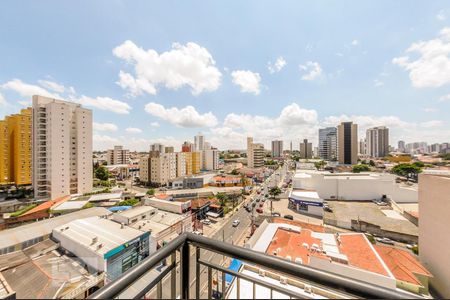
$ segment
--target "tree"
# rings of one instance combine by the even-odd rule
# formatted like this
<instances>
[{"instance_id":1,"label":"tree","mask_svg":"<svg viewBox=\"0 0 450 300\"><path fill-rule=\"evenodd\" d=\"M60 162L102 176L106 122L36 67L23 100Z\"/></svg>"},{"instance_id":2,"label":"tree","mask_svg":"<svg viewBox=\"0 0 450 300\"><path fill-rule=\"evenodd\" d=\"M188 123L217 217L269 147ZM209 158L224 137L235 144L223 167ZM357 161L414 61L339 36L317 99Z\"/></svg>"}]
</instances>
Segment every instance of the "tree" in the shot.
<instances>
[{"instance_id":1,"label":"tree","mask_svg":"<svg viewBox=\"0 0 450 300\"><path fill-rule=\"evenodd\" d=\"M217 193L216 197L219 201L221 207L224 207L225 206L228 199L228 198L227 194L220 192L222 193Z\"/></svg>"},{"instance_id":2,"label":"tree","mask_svg":"<svg viewBox=\"0 0 450 300\"><path fill-rule=\"evenodd\" d=\"M232 175L238 175L239 173L237 169L233 169L231 172Z\"/></svg>"},{"instance_id":3,"label":"tree","mask_svg":"<svg viewBox=\"0 0 450 300\"><path fill-rule=\"evenodd\" d=\"M413 164L403 163L404 164L399 164L393 167L391 172L399 176L410 177L415 176L423 170L419 167Z\"/></svg>"},{"instance_id":4,"label":"tree","mask_svg":"<svg viewBox=\"0 0 450 300\"><path fill-rule=\"evenodd\" d=\"M370 160L369 163L369 165L374 167L375 166L375 162L372 160Z\"/></svg>"},{"instance_id":5,"label":"tree","mask_svg":"<svg viewBox=\"0 0 450 300\"><path fill-rule=\"evenodd\" d=\"M324 160L320 160L322 161L316 162L314 164L317 170L321 170L322 169L326 166L326 162Z\"/></svg>"},{"instance_id":6,"label":"tree","mask_svg":"<svg viewBox=\"0 0 450 300\"><path fill-rule=\"evenodd\" d=\"M365 172L370 171L370 167L368 165L364 164L360 164L358 165L354 165L352 168L352 172L355 173Z\"/></svg>"},{"instance_id":7,"label":"tree","mask_svg":"<svg viewBox=\"0 0 450 300\"><path fill-rule=\"evenodd\" d=\"M103 166L99 166L96 170L95 168L95 177L100 180L104 181L108 180L110 175L107 169Z\"/></svg>"},{"instance_id":8,"label":"tree","mask_svg":"<svg viewBox=\"0 0 450 300\"><path fill-rule=\"evenodd\" d=\"M277 195L281 194L281 190L277 185L276 187L272 187L269 191L269 195L273 196L272 197L271 204L271 216L273 212L273 201Z\"/></svg>"},{"instance_id":9,"label":"tree","mask_svg":"<svg viewBox=\"0 0 450 300\"><path fill-rule=\"evenodd\" d=\"M155 193L155 189L152 188L150 189L145 193L148 195L154 195Z\"/></svg>"},{"instance_id":10,"label":"tree","mask_svg":"<svg viewBox=\"0 0 450 300\"><path fill-rule=\"evenodd\" d=\"M445 153L447 154L442 154L441 156L443 160L450 160L450 153Z\"/></svg>"},{"instance_id":11,"label":"tree","mask_svg":"<svg viewBox=\"0 0 450 300\"><path fill-rule=\"evenodd\" d=\"M420 161L417 161L412 164L413 165L417 167L421 168L425 167L425 164L424 163Z\"/></svg>"}]
</instances>

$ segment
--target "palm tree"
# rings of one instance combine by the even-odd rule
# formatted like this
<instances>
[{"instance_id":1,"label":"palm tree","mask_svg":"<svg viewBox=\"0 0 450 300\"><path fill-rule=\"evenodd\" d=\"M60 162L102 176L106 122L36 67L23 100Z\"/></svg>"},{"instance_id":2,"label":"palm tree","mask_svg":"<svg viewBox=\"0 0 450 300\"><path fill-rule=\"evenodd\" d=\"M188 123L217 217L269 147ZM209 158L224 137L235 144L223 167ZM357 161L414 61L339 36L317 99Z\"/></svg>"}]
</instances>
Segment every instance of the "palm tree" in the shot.
<instances>
[{"instance_id":1,"label":"palm tree","mask_svg":"<svg viewBox=\"0 0 450 300\"><path fill-rule=\"evenodd\" d=\"M281 194L281 190L277 185L276 187L272 187L269 191L269 193L272 197L271 202L271 216L273 212L273 201L277 195Z\"/></svg>"}]
</instances>

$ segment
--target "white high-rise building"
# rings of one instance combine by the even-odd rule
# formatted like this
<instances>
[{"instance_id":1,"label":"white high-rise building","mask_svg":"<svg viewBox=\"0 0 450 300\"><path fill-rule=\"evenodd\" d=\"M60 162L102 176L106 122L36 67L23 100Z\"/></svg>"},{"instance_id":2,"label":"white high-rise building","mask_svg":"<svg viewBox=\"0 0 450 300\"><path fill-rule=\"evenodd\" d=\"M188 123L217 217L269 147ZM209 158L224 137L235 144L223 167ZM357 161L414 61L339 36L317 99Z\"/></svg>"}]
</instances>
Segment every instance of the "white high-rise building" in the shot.
<instances>
[{"instance_id":1,"label":"white high-rise building","mask_svg":"<svg viewBox=\"0 0 450 300\"><path fill-rule=\"evenodd\" d=\"M177 170L176 177L181 177L186 176L186 155L190 155L190 153L182 152L177 152L179 153L175 153L176 157L176 162Z\"/></svg>"},{"instance_id":2,"label":"white high-rise building","mask_svg":"<svg viewBox=\"0 0 450 300\"><path fill-rule=\"evenodd\" d=\"M398 152L405 152L406 148L405 143L405 141L401 140L399 141L398 142Z\"/></svg>"},{"instance_id":3,"label":"white high-rise building","mask_svg":"<svg viewBox=\"0 0 450 300\"><path fill-rule=\"evenodd\" d=\"M219 150L215 149L212 149L208 150L204 150L203 153L204 158L203 159L203 167L201 167L205 170L210 171L219 169Z\"/></svg>"},{"instance_id":4,"label":"white high-rise building","mask_svg":"<svg viewBox=\"0 0 450 300\"><path fill-rule=\"evenodd\" d=\"M250 168L258 168L263 166L264 164L264 160L265 154L264 145L262 144L257 143L253 143L253 138L251 137L247 137L247 166Z\"/></svg>"},{"instance_id":5,"label":"white high-rise building","mask_svg":"<svg viewBox=\"0 0 450 300\"><path fill-rule=\"evenodd\" d=\"M123 146L114 146L114 149L111 149L107 150L107 155L106 159L108 165L127 164L129 163L129 150L127 150L123 149Z\"/></svg>"},{"instance_id":6,"label":"white high-rise building","mask_svg":"<svg viewBox=\"0 0 450 300\"><path fill-rule=\"evenodd\" d=\"M165 153L165 146L161 144L157 143L150 145L150 152L155 151L157 151L161 153Z\"/></svg>"},{"instance_id":7,"label":"white high-rise building","mask_svg":"<svg viewBox=\"0 0 450 300\"><path fill-rule=\"evenodd\" d=\"M63 101L41 96L33 96L33 164L33 184L36 199L52 199L71 194L80 194L91 192L93 183L92 146L92 111L84 108L79 104Z\"/></svg>"},{"instance_id":8,"label":"white high-rise building","mask_svg":"<svg viewBox=\"0 0 450 300\"><path fill-rule=\"evenodd\" d=\"M283 153L283 141L281 140L275 140L271 142L272 146L272 157L277 158L278 158L282 157Z\"/></svg>"},{"instance_id":9,"label":"white high-rise building","mask_svg":"<svg viewBox=\"0 0 450 300\"><path fill-rule=\"evenodd\" d=\"M360 139L359 144L359 155L366 155L367 150L366 139Z\"/></svg>"},{"instance_id":10,"label":"white high-rise building","mask_svg":"<svg viewBox=\"0 0 450 300\"><path fill-rule=\"evenodd\" d=\"M195 151L200 151L204 150L204 145L205 141L204 136L200 133L194 137L194 147Z\"/></svg>"},{"instance_id":11,"label":"white high-rise building","mask_svg":"<svg viewBox=\"0 0 450 300\"><path fill-rule=\"evenodd\" d=\"M366 153L368 156L378 158L387 156L389 153L389 129L383 126L381 127L376 127L367 129L366 134Z\"/></svg>"}]
</instances>

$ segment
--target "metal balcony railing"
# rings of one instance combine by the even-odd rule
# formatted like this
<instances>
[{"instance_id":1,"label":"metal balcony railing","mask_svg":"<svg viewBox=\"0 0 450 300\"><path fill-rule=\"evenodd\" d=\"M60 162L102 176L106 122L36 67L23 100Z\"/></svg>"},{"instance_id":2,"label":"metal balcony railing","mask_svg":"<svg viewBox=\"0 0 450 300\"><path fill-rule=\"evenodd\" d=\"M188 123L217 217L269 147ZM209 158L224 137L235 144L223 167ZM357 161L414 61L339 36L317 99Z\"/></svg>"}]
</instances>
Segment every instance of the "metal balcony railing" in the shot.
<instances>
[{"instance_id":1,"label":"metal balcony railing","mask_svg":"<svg viewBox=\"0 0 450 300\"><path fill-rule=\"evenodd\" d=\"M228 269L207 259L207 253L212 253L239 260L252 266L256 266L299 282L303 282L305 287L312 287L317 291L323 291L322 296L330 298L383 298L394 299L413 298L424 299L418 295L396 290L389 289L343 276L330 273L303 265L297 264L287 260L191 233L184 233L151 255L135 267L129 270L116 280L108 284L90 296L89 299L135 298L140 299L144 297L157 298L165 298L197 299L204 298L226 298L230 296L231 284L226 282L226 274L231 275L236 286L232 289L238 293L231 297L239 299L241 286L243 281L250 282L253 288L252 294L254 300L257 294L256 289L264 288L270 290L270 299L275 291L291 298L315 298L314 294L300 293L291 288L274 284L257 276L255 277ZM149 272L154 272L153 277L148 277ZM128 293L131 289L132 294Z\"/></svg>"}]
</instances>

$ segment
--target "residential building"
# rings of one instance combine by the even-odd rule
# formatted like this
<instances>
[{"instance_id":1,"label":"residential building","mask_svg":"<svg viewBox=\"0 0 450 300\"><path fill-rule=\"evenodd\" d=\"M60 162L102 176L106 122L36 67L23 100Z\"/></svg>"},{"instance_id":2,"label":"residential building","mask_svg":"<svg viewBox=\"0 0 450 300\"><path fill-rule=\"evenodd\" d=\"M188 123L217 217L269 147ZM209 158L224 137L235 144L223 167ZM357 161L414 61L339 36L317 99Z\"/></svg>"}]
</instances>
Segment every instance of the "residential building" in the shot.
<instances>
[{"instance_id":1,"label":"residential building","mask_svg":"<svg viewBox=\"0 0 450 300\"><path fill-rule=\"evenodd\" d=\"M219 154L220 156L219 150L215 149L212 149L208 150L203 150L202 155L203 153L203 157L202 161L203 165L202 169L209 171L216 170L220 169L219 168Z\"/></svg>"},{"instance_id":2,"label":"residential building","mask_svg":"<svg viewBox=\"0 0 450 300\"><path fill-rule=\"evenodd\" d=\"M353 124L353 122L343 122L337 127L337 131L338 161L341 165L342 164L352 165L357 163L358 155L357 157L358 149L358 133L357 124Z\"/></svg>"},{"instance_id":3,"label":"residential building","mask_svg":"<svg viewBox=\"0 0 450 300\"><path fill-rule=\"evenodd\" d=\"M405 152L406 148L405 143L405 141L401 140L399 141L398 142L398 152Z\"/></svg>"},{"instance_id":4,"label":"residential building","mask_svg":"<svg viewBox=\"0 0 450 300\"><path fill-rule=\"evenodd\" d=\"M319 129L319 157L325 160L335 161L337 158L337 129L334 127L326 127L328 128Z\"/></svg>"},{"instance_id":5,"label":"residential building","mask_svg":"<svg viewBox=\"0 0 450 300\"><path fill-rule=\"evenodd\" d=\"M275 140L271 142L272 148L272 157L275 158L279 158L283 156L283 141L281 140Z\"/></svg>"},{"instance_id":6,"label":"residential building","mask_svg":"<svg viewBox=\"0 0 450 300\"><path fill-rule=\"evenodd\" d=\"M166 146L165 149L165 153L174 153L174 147L172 146Z\"/></svg>"},{"instance_id":7,"label":"residential building","mask_svg":"<svg viewBox=\"0 0 450 300\"><path fill-rule=\"evenodd\" d=\"M190 152L191 156L191 174L196 174L200 173L201 168L202 164L202 152L198 151L194 151L196 152Z\"/></svg>"},{"instance_id":8,"label":"residential building","mask_svg":"<svg viewBox=\"0 0 450 300\"><path fill-rule=\"evenodd\" d=\"M179 153L175 153L176 159L176 177L182 177L186 175L187 168L186 157L187 156L186 153L182 152L177 152Z\"/></svg>"},{"instance_id":9,"label":"residential building","mask_svg":"<svg viewBox=\"0 0 450 300\"><path fill-rule=\"evenodd\" d=\"M41 96L33 96L33 150L33 183L36 199L52 199L71 194L80 194L91 192L93 183L92 144L92 111L84 108L79 104L63 101Z\"/></svg>"},{"instance_id":10,"label":"residential building","mask_svg":"<svg viewBox=\"0 0 450 300\"><path fill-rule=\"evenodd\" d=\"M204 149L202 150L208 150L212 149L211 143L205 141L204 144Z\"/></svg>"},{"instance_id":11,"label":"residential building","mask_svg":"<svg viewBox=\"0 0 450 300\"><path fill-rule=\"evenodd\" d=\"M429 152L432 153L439 153L441 150L441 144L437 143L430 145L429 148Z\"/></svg>"},{"instance_id":12,"label":"residential building","mask_svg":"<svg viewBox=\"0 0 450 300\"><path fill-rule=\"evenodd\" d=\"M157 143L153 143L155 144L150 145L150 152L155 151L157 151L161 153L165 153L165 146L161 144Z\"/></svg>"},{"instance_id":13,"label":"residential building","mask_svg":"<svg viewBox=\"0 0 450 300\"><path fill-rule=\"evenodd\" d=\"M313 157L312 148L312 143L309 143L307 139L304 139L302 143L301 142L299 147L300 153L300 158L303 159L310 159Z\"/></svg>"},{"instance_id":14,"label":"residential building","mask_svg":"<svg viewBox=\"0 0 450 300\"><path fill-rule=\"evenodd\" d=\"M203 135L201 133L197 133L199 134L194 137L194 150L196 151L200 151L204 150L204 144L205 140Z\"/></svg>"},{"instance_id":15,"label":"residential building","mask_svg":"<svg viewBox=\"0 0 450 300\"><path fill-rule=\"evenodd\" d=\"M185 141L182 145L182 150L180 151L185 152L190 152L194 151L194 145L191 143L187 141Z\"/></svg>"},{"instance_id":16,"label":"residential building","mask_svg":"<svg viewBox=\"0 0 450 300\"><path fill-rule=\"evenodd\" d=\"M176 178L176 165L177 167L176 157L175 153L158 153L160 154L150 155L150 183L158 186L167 185L171 179Z\"/></svg>"},{"instance_id":17,"label":"residential building","mask_svg":"<svg viewBox=\"0 0 450 300\"><path fill-rule=\"evenodd\" d=\"M31 107L26 109L22 109L20 113L8 116L6 116L4 120L0 120L0 184L6 184L27 185L31 184L31 163L32 165L31 152L32 144L31 140L32 132L32 111Z\"/></svg>"},{"instance_id":18,"label":"residential building","mask_svg":"<svg viewBox=\"0 0 450 300\"><path fill-rule=\"evenodd\" d=\"M367 129L366 133L367 153L368 156L376 158L381 158L387 156L389 153L389 129L383 125L379 127L375 127Z\"/></svg>"},{"instance_id":19,"label":"residential building","mask_svg":"<svg viewBox=\"0 0 450 300\"><path fill-rule=\"evenodd\" d=\"M247 166L250 168L255 168L262 167L264 164L264 159L265 155L264 146L263 144L253 143L253 138L248 136L247 141Z\"/></svg>"},{"instance_id":20,"label":"residential building","mask_svg":"<svg viewBox=\"0 0 450 300\"><path fill-rule=\"evenodd\" d=\"M148 155L144 155L146 156L141 157L139 161L139 178L140 182L147 183L151 182L150 181L150 158Z\"/></svg>"},{"instance_id":21,"label":"residential building","mask_svg":"<svg viewBox=\"0 0 450 300\"><path fill-rule=\"evenodd\" d=\"M450 267L450 256L447 249L450 249L450 236L448 231L450 227L450 172L433 172L430 171L419 174L419 210L420 214L419 219L419 256L421 261L430 271L434 276L430 281L432 287L439 293L442 298L450 298Z\"/></svg>"},{"instance_id":22,"label":"residential building","mask_svg":"<svg viewBox=\"0 0 450 300\"><path fill-rule=\"evenodd\" d=\"M129 150L127 150L123 149L123 146L114 146L114 149L111 149L107 150L107 164L110 165L128 164L129 162L130 155L129 154Z\"/></svg>"},{"instance_id":23,"label":"residential building","mask_svg":"<svg viewBox=\"0 0 450 300\"><path fill-rule=\"evenodd\" d=\"M149 255L149 249L153 246L149 244L149 238L150 234L104 218L94 217L75 220L59 227L54 228L52 234L53 238L60 243L60 246L76 256L91 268L100 272L106 272L106 282L113 281L128 270L137 265Z\"/></svg>"},{"instance_id":24,"label":"residential building","mask_svg":"<svg viewBox=\"0 0 450 300\"><path fill-rule=\"evenodd\" d=\"M364 139L360 139L359 144L359 150L358 154L362 156L365 156L367 153L367 145L365 137Z\"/></svg>"}]
</instances>

